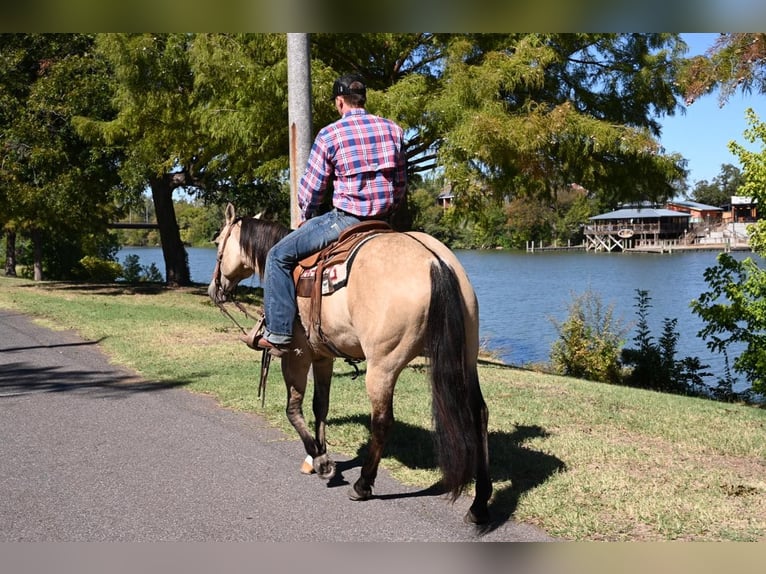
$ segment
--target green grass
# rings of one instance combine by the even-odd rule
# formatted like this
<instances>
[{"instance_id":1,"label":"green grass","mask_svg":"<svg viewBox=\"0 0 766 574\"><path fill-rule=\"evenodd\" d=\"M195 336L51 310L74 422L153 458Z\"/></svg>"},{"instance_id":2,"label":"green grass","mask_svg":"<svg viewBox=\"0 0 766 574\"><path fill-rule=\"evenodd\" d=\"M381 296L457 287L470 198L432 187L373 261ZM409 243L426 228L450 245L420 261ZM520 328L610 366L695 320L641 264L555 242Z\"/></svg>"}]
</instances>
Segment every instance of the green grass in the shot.
<instances>
[{"instance_id":1,"label":"green grass","mask_svg":"<svg viewBox=\"0 0 766 574\"><path fill-rule=\"evenodd\" d=\"M670 395L555 376L505 366L486 360L480 364L480 380L490 411L490 455L495 489L492 512L539 526L554 536L572 540L649 541L654 540L765 541L766 531L766 409ZM238 329L210 303L204 289L166 290L158 287L84 286L60 283L40 283L0 277L0 307L17 309L56 329L75 329L86 339L97 341L114 362L132 368L149 381L180 383L190 391L214 396L224 407L257 413L295 437L284 415L285 392L276 360L271 369L264 408L256 394L260 356L237 340ZM395 396L396 424L382 464L397 478L409 484L427 486L438 480L431 442L429 397L423 362L415 362L401 376ZM352 380L353 368L338 360L331 395L328 439L330 450L350 455L363 454L368 437L369 408L362 377ZM304 456L296 446L296 469ZM309 399L305 404L307 417L311 417Z\"/></svg>"}]
</instances>

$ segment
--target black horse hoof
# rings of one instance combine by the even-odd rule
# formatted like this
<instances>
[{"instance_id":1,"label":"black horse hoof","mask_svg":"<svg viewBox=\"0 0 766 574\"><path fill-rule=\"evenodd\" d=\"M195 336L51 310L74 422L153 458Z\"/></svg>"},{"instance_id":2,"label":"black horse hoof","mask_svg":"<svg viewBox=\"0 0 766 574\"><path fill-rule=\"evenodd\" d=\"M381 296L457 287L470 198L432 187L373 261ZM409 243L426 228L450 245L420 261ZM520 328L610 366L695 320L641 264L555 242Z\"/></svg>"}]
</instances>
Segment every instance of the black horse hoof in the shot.
<instances>
[{"instance_id":1,"label":"black horse hoof","mask_svg":"<svg viewBox=\"0 0 766 574\"><path fill-rule=\"evenodd\" d=\"M348 495L351 500L356 501L360 501L367 500L372 497L372 489L369 487L360 486L358 481L353 487L348 490Z\"/></svg>"},{"instance_id":2,"label":"black horse hoof","mask_svg":"<svg viewBox=\"0 0 766 574\"><path fill-rule=\"evenodd\" d=\"M477 511L473 509L469 509L464 516L464 522L468 524L475 525L482 525L486 524L490 522L490 518L489 513L487 509Z\"/></svg>"},{"instance_id":3,"label":"black horse hoof","mask_svg":"<svg viewBox=\"0 0 766 574\"><path fill-rule=\"evenodd\" d=\"M335 476L336 470L335 462L331 460L325 455L314 459L313 464L313 469L322 480L330 480Z\"/></svg>"}]
</instances>

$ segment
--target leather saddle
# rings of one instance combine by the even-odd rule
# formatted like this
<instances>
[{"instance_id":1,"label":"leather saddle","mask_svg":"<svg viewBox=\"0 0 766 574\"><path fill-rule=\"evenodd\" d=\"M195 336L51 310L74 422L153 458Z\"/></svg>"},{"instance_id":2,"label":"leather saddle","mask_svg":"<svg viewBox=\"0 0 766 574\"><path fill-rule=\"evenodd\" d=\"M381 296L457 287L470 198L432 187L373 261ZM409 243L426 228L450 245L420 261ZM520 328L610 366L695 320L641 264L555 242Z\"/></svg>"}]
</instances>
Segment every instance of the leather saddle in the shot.
<instances>
[{"instance_id":1,"label":"leather saddle","mask_svg":"<svg viewBox=\"0 0 766 574\"><path fill-rule=\"evenodd\" d=\"M296 288L296 295L300 298L310 298L310 330L320 334L321 301L323 295L328 295L344 287L346 284L351 265L359 247L375 235L394 231L387 222L378 220L367 220L343 229L337 241L300 261L292 274Z\"/></svg>"}]
</instances>

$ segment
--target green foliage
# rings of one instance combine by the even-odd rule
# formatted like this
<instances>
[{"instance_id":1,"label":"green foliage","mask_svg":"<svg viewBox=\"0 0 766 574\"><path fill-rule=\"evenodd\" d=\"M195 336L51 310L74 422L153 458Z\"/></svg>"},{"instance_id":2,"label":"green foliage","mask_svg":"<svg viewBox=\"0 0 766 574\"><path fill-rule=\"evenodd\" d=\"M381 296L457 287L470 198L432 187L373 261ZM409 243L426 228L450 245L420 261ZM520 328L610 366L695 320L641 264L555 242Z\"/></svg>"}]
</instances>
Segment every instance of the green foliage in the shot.
<instances>
[{"instance_id":1,"label":"green foliage","mask_svg":"<svg viewBox=\"0 0 766 574\"><path fill-rule=\"evenodd\" d=\"M673 182L685 176L680 157L663 155L653 136L660 127L647 111L672 114L676 106L673 76L680 47L675 36L659 34L498 34L490 35L457 35L447 42L443 81L429 103L430 116L440 120L445 138L439 152L446 178L454 184L460 203L468 211L478 213L481 195L551 195L573 181L597 195L602 203L613 203L618 199L660 199L674 194Z\"/></svg>"},{"instance_id":2,"label":"green foliage","mask_svg":"<svg viewBox=\"0 0 766 574\"><path fill-rule=\"evenodd\" d=\"M707 365L702 365L698 358L687 357L680 360L675 358L679 334L676 329L677 319L664 319L663 331L659 341L655 342L648 324L648 310L651 306L648 291L637 290L637 312L638 318L634 340L636 348L623 348L626 330L620 321L613 319L613 305L605 307L597 293L589 290L583 294L573 297L566 320L561 323L554 322L559 338L553 343L550 356L552 369L559 374L601 382L645 388L669 393L719 397L711 392L705 381Z\"/></svg>"},{"instance_id":3,"label":"green foliage","mask_svg":"<svg viewBox=\"0 0 766 574\"><path fill-rule=\"evenodd\" d=\"M729 203L731 200L731 196L740 195L740 189L745 181L739 168L730 164L722 164L720 174L713 179L712 184L705 180L697 181L692 192L692 200L705 204L719 207Z\"/></svg>"},{"instance_id":4,"label":"green foliage","mask_svg":"<svg viewBox=\"0 0 766 574\"><path fill-rule=\"evenodd\" d=\"M718 384L718 393L724 396L737 398L732 389L733 378L728 370L731 345L737 343L745 346L744 350L733 361L733 370L745 376L752 393L766 394L766 273L752 257L739 262L729 254L723 253L718 256L716 265L707 269L703 275L710 289L691 303L692 311L703 319L705 326L698 335L707 341L708 348L724 355L727 367L727 374ZM740 189L741 195L750 195L761 205L766 204L766 126L752 110L746 112L749 127L745 131L745 139L752 143L761 142L761 151L752 151L735 142L729 142L729 148L739 159L743 167L743 184ZM766 256L766 221L760 220L749 228L749 242L753 251L762 257Z\"/></svg>"},{"instance_id":5,"label":"green foliage","mask_svg":"<svg viewBox=\"0 0 766 574\"><path fill-rule=\"evenodd\" d=\"M211 246L211 240L221 226L221 210L214 206L206 206L198 201L193 202L183 201L175 203L178 224L181 230L181 238L186 245L197 246Z\"/></svg>"},{"instance_id":6,"label":"green foliage","mask_svg":"<svg viewBox=\"0 0 766 574\"><path fill-rule=\"evenodd\" d=\"M40 263L45 277L62 280L78 280L83 278L84 270L80 261L85 257L92 257L103 260L113 260L115 254L119 248L116 242L116 236L111 234L80 234L55 229L49 231L41 243ZM33 274L33 267L35 259L34 246L30 239L22 237L17 239L17 262L21 267L22 276L31 278Z\"/></svg>"},{"instance_id":7,"label":"green foliage","mask_svg":"<svg viewBox=\"0 0 766 574\"><path fill-rule=\"evenodd\" d=\"M122 271L121 276L125 282L133 284L143 282L162 282L163 278L161 273L153 262L148 266L141 265L139 255L132 254L125 257L121 267Z\"/></svg>"},{"instance_id":8,"label":"green foliage","mask_svg":"<svg viewBox=\"0 0 766 574\"><path fill-rule=\"evenodd\" d=\"M588 209L634 198L670 197L685 174L681 158L664 154L656 139L659 129L658 116L675 113L678 93L674 77L681 60L683 44L675 34L492 34L373 33L367 34L311 34L312 116L317 127L337 118L327 98L334 76L352 71L363 74L369 85L368 109L399 121L407 130L411 176L437 169L456 194L454 209L428 215L428 226L453 246L520 247L526 240L565 242L576 237ZM289 209L286 38L284 34L109 33L92 35L4 35L0 48L0 121L4 142L0 174L0 223L46 228L61 223L54 215L64 213L78 223L67 231L74 234L85 220L95 228L137 206L149 184L156 202L162 244L176 280L183 281L183 244L196 244L209 226L204 215L174 213L171 198L178 188L209 206L232 201L244 212L267 211L286 222ZM563 191L574 182L588 192L571 204Z\"/></svg>"},{"instance_id":9,"label":"green foliage","mask_svg":"<svg viewBox=\"0 0 766 574\"><path fill-rule=\"evenodd\" d=\"M663 331L659 341L655 343L648 324L649 311L651 298L646 290L636 289L636 305L638 318L634 340L636 347L623 349L621 357L623 363L628 369L624 379L626 385L677 394L709 395L709 389L705 384L704 378L710 374L703 371L709 366L701 364L698 358L687 357L680 360L676 359L677 345L679 336L676 318L663 318Z\"/></svg>"},{"instance_id":10,"label":"green foliage","mask_svg":"<svg viewBox=\"0 0 766 574\"><path fill-rule=\"evenodd\" d=\"M738 91L748 94L754 91L761 94L766 93L766 33L721 33L713 46L708 49L704 55L695 56L684 63L678 75L679 84L683 86L687 104L694 102L699 97L718 91L719 104L724 105L732 95Z\"/></svg>"},{"instance_id":11,"label":"green foliage","mask_svg":"<svg viewBox=\"0 0 766 574\"><path fill-rule=\"evenodd\" d=\"M112 282L122 275L123 270L120 264L114 261L106 260L93 256L86 256L78 261L82 270L82 274L78 276L78 279L88 282Z\"/></svg>"},{"instance_id":12,"label":"green foliage","mask_svg":"<svg viewBox=\"0 0 766 574\"><path fill-rule=\"evenodd\" d=\"M745 348L733 362L734 371L743 374L754 393L766 394L766 272L749 257L740 262L726 252L718 256L716 265L705 270L704 278L710 288L691 303L692 311L703 319L705 326L698 334L712 351L722 353L728 365L731 344L743 344ZM728 376L718 384L724 394L729 393L731 382Z\"/></svg>"},{"instance_id":13,"label":"green foliage","mask_svg":"<svg viewBox=\"0 0 766 574\"><path fill-rule=\"evenodd\" d=\"M532 197L519 197L510 201L506 208L504 225L508 235L510 244L516 248L524 248L527 243L531 241L551 244L553 232L552 219L554 215L540 199Z\"/></svg>"},{"instance_id":14,"label":"green foliage","mask_svg":"<svg viewBox=\"0 0 766 574\"><path fill-rule=\"evenodd\" d=\"M437 201L439 190L433 184L416 187L411 187L408 200L410 209L413 216L413 228L430 234L443 241L448 240L450 233L449 229L446 223L445 212L445 208L439 205Z\"/></svg>"},{"instance_id":15,"label":"green foliage","mask_svg":"<svg viewBox=\"0 0 766 574\"><path fill-rule=\"evenodd\" d=\"M613 305L605 306L596 292L589 290L578 296L574 296L570 304L568 318L562 323L554 322L559 337L553 344L551 352L551 363L556 373L569 376L607 383L619 383L621 379L621 370L619 360L620 349L626 332L620 321L615 319Z\"/></svg>"},{"instance_id":16,"label":"green foliage","mask_svg":"<svg viewBox=\"0 0 766 574\"><path fill-rule=\"evenodd\" d=\"M0 37L0 117L0 190L0 226L38 239L37 266L45 269L51 278L71 278L80 257L91 253L85 246L91 236L106 236L105 223L112 218L115 208L110 196L118 184L114 164L119 163L119 152L108 145L91 146L72 127L72 118L86 113L98 118L109 118L114 111L111 106L107 69L92 53L94 36L85 34L5 34Z\"/></svg>"}]
</instances>

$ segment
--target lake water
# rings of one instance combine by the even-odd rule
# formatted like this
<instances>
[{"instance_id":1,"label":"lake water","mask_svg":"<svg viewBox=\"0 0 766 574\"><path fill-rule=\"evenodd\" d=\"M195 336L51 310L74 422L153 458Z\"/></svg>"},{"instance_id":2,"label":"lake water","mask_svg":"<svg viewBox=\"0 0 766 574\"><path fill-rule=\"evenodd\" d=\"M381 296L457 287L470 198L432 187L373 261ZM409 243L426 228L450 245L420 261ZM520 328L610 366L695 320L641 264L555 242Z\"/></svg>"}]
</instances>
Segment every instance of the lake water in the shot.
<instances>
[{"instance_id":1,"label":"lake water","mask_svg":"<svg viewBox=\"0 0 766 574\"><path fill-rule=\"evenodd\" d=\"M626 337L626 346L632 347L636 317L636 289L647 290L651 298L648 319L655 341L661 337L663 318L677 318L678 344L677 358L696 356L717 375L723 374L723 361L720 355L711 353L697 333L704 325L690 310L689 303L707 289L703 276L704 270L715 264L718 252L706 251L657 254L562 252L456 251L456 254L466 269L477 293L480 307L480 334L485 345L506 363L518 365L548 361L551 347L557 336L554 320L559 323L565 320L574 297L589 290L597 294L604 305L614 305L614 317L630 329ZM192 282L209 283L215 264L215 249L187 248ZM121 263L127 254L137 254L142 265L153 263L164 273L164 264L160 248L124 248L116 255ZM732 253L738 260L751 256L749 252ZM244 282L250 286L259 286L257 277Z\"/></svg>"}]
</instances>

